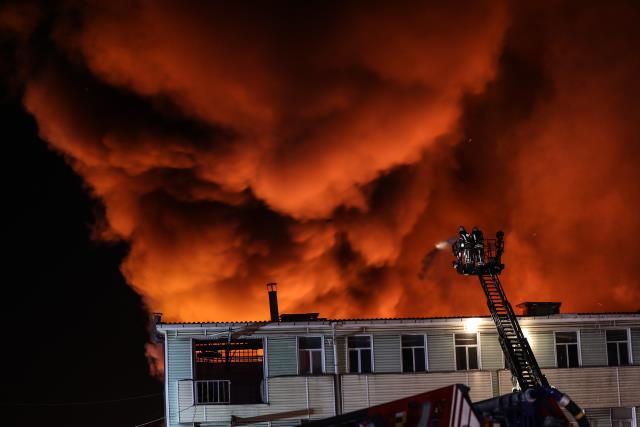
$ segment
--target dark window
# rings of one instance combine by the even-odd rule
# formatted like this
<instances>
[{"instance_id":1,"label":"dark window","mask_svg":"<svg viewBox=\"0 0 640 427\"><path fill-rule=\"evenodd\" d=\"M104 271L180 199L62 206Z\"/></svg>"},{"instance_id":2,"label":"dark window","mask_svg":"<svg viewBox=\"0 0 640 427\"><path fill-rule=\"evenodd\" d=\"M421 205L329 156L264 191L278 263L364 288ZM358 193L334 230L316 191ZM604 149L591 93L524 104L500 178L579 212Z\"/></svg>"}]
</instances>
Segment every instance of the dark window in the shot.
<instances>
[{"instance_id":1,"label":"dark window","mask_svg":"<svg viewBox=\"0 0 640 427\"><path fill-rule=\"evenodd\" d=\"M478 352L478 345L477 334L473 333L457 333L455 336L455 347L456 369L459 370L479 369Z\"/></svg>"},{"instance_id":2,"label":"dark window","mask_svg":"<svg viewBox=\"0 0 640 427\"><path fill-rule=\"evenodd\" d=\"M320 374L323 372L322 365L322 337L298 337L298 347L299 373L302 375L307 375Z\"/></svg>"},{"instance_id":3,"label":"dark window","mask_svg":"<svg viewBox=\"0 0 640 427\"><path fill-rule=\"evenodd\" d=\"M608 366L621 366L629 364L629 350L627 334L627 330L607 330L606 333L607 346Z\"/></svg>"},{"instance_id":4,"label":"dark window","mask_svg":"<svg viewBox=\"0 0 640 427\"><path fill-rule=\"evenodd\" d=\"M611 408L611 415L612 427L633 427L633 408L618 407L620 408Z\"/></svg>"},{"instance_id":5,"label":"dark window","mask_svg":"<svg viewBox=\"0 0 640 427\"><path fill-rule=\"evenodd\" d=\"M263 342L259 339L226 339L194 340L193 347L195 402L197 404L246 404L261 403L263 372Z\"/></svg>"},{"instance_id":6,"label":"dark window","mask_svg":"<svg viewBox=\"0 0 640 427\"><path fill-rule=\"evenodd\" d=\"M570 368L579 366L579 359L577 339L577 332L555 332L557 367L560 368Z\"/></svg>"},{"instance_id":7,"label":"dark window","mask_svg":"<svg viewBox=\"0 0 640 427\"><path fill-rule=\"evenodd\" d=\"M372 361L371 340L371 336L352 336L347 339L348 346L349 372L356 373L368 373L372 372Z\"/></svg>"},{"instance_id":8,"label":"dark window","mask_svg":"<svg viewBox=\"0 0 640 427\"><path fill-rule=\"evenodd\" d=\"M422 372L426 371L426 364L425 339L424 335L401 335L402 357L402 366L403 372Z\"/></svg>"}]
</instances>

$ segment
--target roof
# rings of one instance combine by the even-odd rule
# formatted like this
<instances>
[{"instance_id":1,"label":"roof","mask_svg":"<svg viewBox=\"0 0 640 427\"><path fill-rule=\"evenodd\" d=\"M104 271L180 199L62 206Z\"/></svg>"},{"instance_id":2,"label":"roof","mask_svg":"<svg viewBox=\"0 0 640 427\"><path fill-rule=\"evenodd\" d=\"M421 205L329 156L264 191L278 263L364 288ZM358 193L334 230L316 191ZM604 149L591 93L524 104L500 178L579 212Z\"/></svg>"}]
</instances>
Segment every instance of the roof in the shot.
<instances>
[{"instance_id":1,"label":"roof","mask_svg":"<svg viewBox=\"0 0 640 427\"><path fill-rule=\"evenodd\" d=\"M467 316L446 316L424 317L390 317L368 318L352 318L320 319L316 321L280 322L273 322L266 320L261 320L253 321L249 320L243 321L213 321L191 322L159 322L158 325L189 325L193 326L222 325L267 324L271 323L287 325L302 324L357 323L417 323L426 321L449 320L460 320L472 318L483 318L490 319L491 315L469 315ZM632 317L640 317L640 310L635 312L595 312L567 313L539 316L527 315L529 316L520 315L516 316L521 319L572 319L584 317L589 318Z\"/></svg>"}]
</instances>

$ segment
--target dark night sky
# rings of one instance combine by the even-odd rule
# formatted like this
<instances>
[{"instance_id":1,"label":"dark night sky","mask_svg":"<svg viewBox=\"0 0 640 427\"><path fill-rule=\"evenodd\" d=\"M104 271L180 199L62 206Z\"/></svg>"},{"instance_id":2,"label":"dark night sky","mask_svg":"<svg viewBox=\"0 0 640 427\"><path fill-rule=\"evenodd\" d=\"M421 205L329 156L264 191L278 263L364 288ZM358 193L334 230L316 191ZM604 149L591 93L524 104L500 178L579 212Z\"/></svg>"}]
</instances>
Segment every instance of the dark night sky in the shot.
<instances>
[{"instance_id":1,"label":"dark night sky","mask_svg":"<svg viewBox=\"0 0 640 427\"><path fill-rule=\"evenodd\" d=\"M19 100L5 95L1 100L0 121L3 132L3 169L6 174L3 210L9 215L5 222L3 267L4 271L1 318L3 327L0 399L3 425L131 426L163 416L162 383L147 374L144 346L148 338L147 325L148 319L140 298L126 283L119 271L119 265L127 250L126 244L110 245L90 240L90 231L100 204L88 197L81 179L72 172L59 154L53 153L37 135L34 120L22 108ZM160 393L160 395L139 400L105 404L67 405L72 402L91 402ZM52 403L60 406L10 405L12 403Z\"/></svg>"}]
</instances>

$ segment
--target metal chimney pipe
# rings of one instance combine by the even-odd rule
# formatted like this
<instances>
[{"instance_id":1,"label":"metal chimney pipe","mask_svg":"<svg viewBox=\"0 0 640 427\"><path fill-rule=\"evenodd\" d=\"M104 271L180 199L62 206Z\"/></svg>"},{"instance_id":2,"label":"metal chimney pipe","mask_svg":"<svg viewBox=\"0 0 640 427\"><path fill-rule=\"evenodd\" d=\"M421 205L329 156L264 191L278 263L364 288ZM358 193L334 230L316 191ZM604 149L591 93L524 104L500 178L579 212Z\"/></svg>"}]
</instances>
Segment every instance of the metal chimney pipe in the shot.
<instances>
[{"instance_id":1,"label":"metal chimney pipe","mask_svg":"<svg viewBox=\"0 0 640 427\"><path fill-rule=\"evenodd\" d=\"M272 322L279 322L279 313L277 295L277 283L272 282L267 284L269 298L270 314Z\"/></svg>"}]
</instances>

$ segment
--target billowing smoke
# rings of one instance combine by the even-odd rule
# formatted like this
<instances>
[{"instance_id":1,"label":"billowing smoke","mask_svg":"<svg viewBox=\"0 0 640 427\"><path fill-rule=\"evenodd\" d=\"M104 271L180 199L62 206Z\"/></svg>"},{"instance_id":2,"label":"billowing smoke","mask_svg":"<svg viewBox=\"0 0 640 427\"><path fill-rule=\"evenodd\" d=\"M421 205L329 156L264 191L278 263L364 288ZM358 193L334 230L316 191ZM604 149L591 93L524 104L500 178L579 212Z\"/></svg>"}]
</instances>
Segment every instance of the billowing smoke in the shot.
<instances>
[{"instance_id":1,"label":"billowing smoke","mask_svg":"<svg viewBox=\"0 0 640 427\"><path fill-rule=\"evenodd\" d=\"M281 311L320 310L325 316L367 316L465 314L485 312L478 285L455 275L446 256L433 257L425 282L416 278L421 258L435 241L454 232L460 224L506 231L505 284L512 300L562 300L566 310L637 310L640 293L635 265L640 249L638 208L640 201L639 80L637 3L564 3L510 6L497 2L264 2L67 2L45 7L24 3L3 6L0 23L15 47L14 83L24 91L24 104L37 120L41 137L64 156L104 207L104 216L95 227L97 238L130 242L130 252L122 268L130 284L170 320L268 319L264 282L281 282Z\"/></svg>"}]
</instances>

